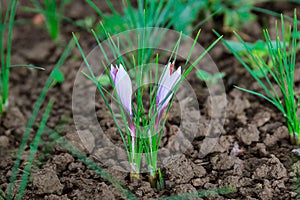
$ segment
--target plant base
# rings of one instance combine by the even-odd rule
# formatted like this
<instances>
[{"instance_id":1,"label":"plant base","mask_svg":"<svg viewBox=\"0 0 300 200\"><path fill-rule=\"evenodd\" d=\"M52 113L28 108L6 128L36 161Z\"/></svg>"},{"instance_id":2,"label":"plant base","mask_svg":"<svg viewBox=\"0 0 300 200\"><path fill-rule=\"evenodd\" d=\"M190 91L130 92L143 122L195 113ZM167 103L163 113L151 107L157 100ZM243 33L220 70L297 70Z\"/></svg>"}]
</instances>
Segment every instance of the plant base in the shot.
<instances>
[{"instance_id":1,"label":"plant base","mask_svg":"<svg viewBox=\"0 0 300 200\"><path fill-rule=\"evenodd\" d=\"M0 104L0 115L6 112L8 108L9 105L8 100L2 104L2 102ZM1 102L2 100L0 97Z\"/></svg>"},{"instance_id":2,"label":"plant base","mask_svg":"<svg viewBox=\"0 0 300 200\"><path fill-rule=\"evenodd\" d=\"M156 188L156 189L160 190L164 189L164 183L160 169L158 169L154 175L149 174L148 179L150 184L152 188Z\"/></svg>"},{"instance_id":3,"label":"plant base","mask_svg":"<svg viewBox=\"0 0 300 200\"><path fill-rule=\"evenodd\" d=\"M298 137L299 133L292 133L290 139L292 144L295 145L300 145L300 137Z\"/></svg>"},{"instance_id":4,"label":"plant base","mask_svg":"<svg viewBox=\"0 0 300 200\"><path fill-rule=\"evenodd\" d=\"M140 178L140 174L135 172L131 172L130 175L130 181L133 182L136 180L138 180Z\"/></svg>"}]
</instances>

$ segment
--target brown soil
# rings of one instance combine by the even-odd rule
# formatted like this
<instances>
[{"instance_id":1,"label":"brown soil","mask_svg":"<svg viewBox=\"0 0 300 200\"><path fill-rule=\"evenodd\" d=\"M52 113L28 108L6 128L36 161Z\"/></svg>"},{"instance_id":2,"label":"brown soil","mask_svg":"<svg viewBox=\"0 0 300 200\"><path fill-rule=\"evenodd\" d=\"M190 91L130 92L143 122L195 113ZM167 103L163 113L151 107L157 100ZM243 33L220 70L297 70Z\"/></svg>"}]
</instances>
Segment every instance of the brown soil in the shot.
<instances>
[{"instance_id":1,"label":"brown soil","mask_svg":"<svg viewBox=\"0 0 300 200\"><path fill-rule=\"evenodd\" d=\"M104 168L116 178L140 199L146 199L163 197L206 189L212 189L224 186L234 186L237 191L227 195L210 197L204 199L290 199L295 198L292 179L294 175L292 171L291 150L295 147L290 144L288 132L281 114L269 104L262 100L233 88L234 83L248 88L256 89L257 85L241 65L225 49L222 45L218 44L211 52L212 57L221 71L227 74L224 81L227 92L227 102L225 124L217 144L211 153L199 159L199 150L203 140L202 129L198 134L185 154L180 156L174 156L164 161L163 171L166 189L157 193L150 186L144 173L140 181L130 183L128 173ZM52 42L46 31L42 28L29 24L24 25L20 24L15 27L13 37L13 47L12 64L22 63L38 65L45 68L45 72L21 68L11 70L10 93L10 108L8 113L0 118L0 145L1 149L0 176L0 189L5 192L11 175L16 153L20 144L21 138L35 102L51 70L62 52L62 48ZM123 195L110 183L97 175L94 171L88 168L64 149L44 135L39 150L28 186L23 199L45 199L49 200L86 199L124 199ZM72 90L74 79L82 61L78 50L74 49L70 57L62 68L66 80L62 85L58 85L51 89L49 96L56 101L47 126L58 131L66 140L79 141L72 117ZM72 31L80 33L84 51L89 52L95 44L93 36L69 23L64 22L61 34L61 40L64 44L70 39ZM67 8L67 16L73 19L79 19L96 14L83 1L75 1ZM96 108L100 123L111 136L112 141L121 143L108 111L101 107ZM190 77L201 104L201 112L208 113L209 103L207 96L199 91L200 80ZM179 125L175 112L171 112L166 126L169 136L175 135ZM263 15L259 15L260 19L242 32L256 39L261 38L260 31L252 31L250 27L256 27L260 30ZM211 24L204 27L200 43L206 45L207 41L212 42L214 38L209 29L215 24ZM23 11L19 8L17 15L17 19L31 20L34 14ZM234 157L229 154L235 142L244 152ZM30 150L29 145L22 158L21 173ZM284 13L292 13L294 4L287 4ZM280 5L275 4L271 9L282 12ZM268 17L268 24L273 25L274 17ZM172 138L166 138L165 145L172 142ZM297 85L300 89L300 77L297 77ZM86 152L83 146L77 146L81 151ZM20 1L20 5L25 5L24 1ZM204 118L203 125L204 130L206 122ZM36 123L33 132L38 128ZM267 4L262 6L268 9Z\"/></svg>"}]
</instances>

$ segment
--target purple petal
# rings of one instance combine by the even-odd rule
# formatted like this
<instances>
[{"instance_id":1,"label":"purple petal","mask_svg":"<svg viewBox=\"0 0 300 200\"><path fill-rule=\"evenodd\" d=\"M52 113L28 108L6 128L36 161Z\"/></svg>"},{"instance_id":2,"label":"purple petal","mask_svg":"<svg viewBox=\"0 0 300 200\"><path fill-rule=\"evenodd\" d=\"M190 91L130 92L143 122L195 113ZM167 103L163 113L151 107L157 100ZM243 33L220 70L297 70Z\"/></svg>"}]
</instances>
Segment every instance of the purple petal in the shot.
<instances>
[{"instance_id":1,"label":"purple petal","mask_svg":"<svg viewBox=\"0 0 300 200\"><path fill-rule=\"evenodd\" d=\"M156 100L157 106L161 104L164 102L162 107L166 107L172 96L172 94L168 95L170 93L168 92L172 91L179 80L181 76L181 67L179 67L175 72L170 75L168 71L166 69L160 80L159 84L159 88L157 94L157 98ZM167 67L170 69L170 62ZM167 98L165 101L163 100L166 98ZM166 97L168 96L168 98Z\"/></svg>"},{"instance_id":2,"label":"purple petal","mask_svg":"<svg viewBox=\"0 0 300 200\"><path fill-rule=\"evenodd\" d=\"M110 75L114 83L115 83L116 73L117 75L118 69L112 65L111 66Z\"/></svg>"},{"instance_id":3,"label":"purple petal","mask_svg":"<svg viewBox=\"0 0 300 200\"><path fill-rule=\"evenodd\" d=\"M131 116L132 114L132 108L131 104L132 92L132 85L131 80L129 76L121 64L120 65L117 72L116 71L115 83L116 91L124 108L128 111Z\"/></svg>"},{"instance_id":4,"label":"purple petal","mask_svg":"<svg viewBox=\"0 0 300 200\"><path fill-rule=\"evenodd\" d=\"M164 72L160 79L159 84L158 92L157 93L156 102L158 110L158 114L156 118L156 128L158 128L158 124L162 115L163 112L167 106L169 102L172 97L174 91L173 90L177 83L180 79L181 75L181 67L179 67L174 73L171 63L170 63L165 67ZM168 95L169 93L169 97Z\"/></svg>"}]
</instances>

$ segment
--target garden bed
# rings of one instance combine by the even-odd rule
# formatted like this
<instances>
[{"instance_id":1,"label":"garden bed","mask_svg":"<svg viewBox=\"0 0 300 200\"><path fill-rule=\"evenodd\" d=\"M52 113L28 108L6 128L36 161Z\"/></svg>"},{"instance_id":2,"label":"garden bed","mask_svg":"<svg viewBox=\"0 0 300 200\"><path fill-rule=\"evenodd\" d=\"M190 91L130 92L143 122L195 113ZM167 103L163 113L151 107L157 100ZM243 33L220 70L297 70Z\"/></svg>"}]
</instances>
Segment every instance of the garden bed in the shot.
<instances>
[{"instance_id":1,"label":"garden bed","mask_svg":"<svg viewBox=\"0 0 300 200\"><path fill-rule=\"evenodd\" d=\"M216 145L210 153L203 158L199 157L199 150L204 138L203 132L207 127L210 118L208 111L210 104L208 100L209 95L205 86L197 77L190 74L188 80L195 90L201 109L201 126L187 151L182 155L173 156L165 160L162 170L165 183L165 189L159 192L151 188L146 174L142 174L141 179L131 183L128 173L108 168L95 159L97 163L140 199L158 198L181 194L192 193L203 190L221 188L227 186L232 186L232 191L227 194L204 197L204 199L291 199L296 197L293 179L295 175L292 170L293 160L292 150L298 147L291 145L288 131L281 113L264 100L234 88L233 85L259 90L258 86L247 72L220 42L210 53L212 58L221 72L225 72L224 84L226 91L227 103L224 127L219 130L221 134ZM63 49L54 43L43 28L30 24L19 24L14 27L12 57L12 64L26 63L44 67L45 71L21 68L11 70L10 93L10 104L9 111L0 118L0 144L1 148L0 175L0 189L5 192L8 186L16 153L19 147L22 136L36 100L51 70L62 53ZM44 134L42 143L37 154L29 183L25 193L23 199L124 199L124 195L112 184L98 175L68 151ZM61 69L65 77L65 82L52 88L47 98L53 98L55 103L47 124L88 157L93 158L81 143L76 131L72 116L72 96L74 79L82 61L79 52L75 47L71 55ZM111 140L118 145L122 143L109 113L100 99L96 107L97 116L101 126ZM64 21L61 36L62 43L66 43L72 36L72 32L80 33L80 40L85 52L89 52L96 44L92 35ZM177 135L180 124L177 115L178 104L174 103L166 124L166 134L163 139L163 146L172 146L172 136ZM80 1L75 1L66 8L66 16L74 19L81 19L95 13L88 5ZM258 14L258 20L240 31L253 41L262 38L261 31L266 15ZM220 23L208 22L203 28L198 42L206 46L216 38L210 30ZM260 4L261 7L292 15L295 4L279 3L271 6L267 4ZM16 16L17 21L22 19L31 20L34 14L19 9ZM236 142L243 151L234 157L229 154ZM25 150L19 172L23 169L30 150L30 145ZM296 80L297 91L300 91L300 71L296 70ZM102 152L109 156L114 157L116 153L103 148ZM277 18L268 16L268 24L271 28ZM231 33L225 33L226 38L230 38ZM15 181L16 190L20 182ZM36 124L32 133L38 129ZM296 66L300 65L299 58Z\"/></svg>"}]
</instances>

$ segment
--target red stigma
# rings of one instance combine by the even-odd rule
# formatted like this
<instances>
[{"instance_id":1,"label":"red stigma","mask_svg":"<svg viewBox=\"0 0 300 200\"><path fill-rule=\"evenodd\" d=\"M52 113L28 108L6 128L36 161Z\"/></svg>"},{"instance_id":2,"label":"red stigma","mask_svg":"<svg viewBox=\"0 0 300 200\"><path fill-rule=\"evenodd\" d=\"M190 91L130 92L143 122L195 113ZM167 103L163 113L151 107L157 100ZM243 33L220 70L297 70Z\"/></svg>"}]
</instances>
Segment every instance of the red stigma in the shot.
<instances>
[{"instance_id":1,"label":"red stigma","mask_svg":"<svg viewBox=\"0 0 300 200\"><path fill-rule=\"evenodd\" d=\"M170 76L172 73L174 68L174 64L173 62L170 66L169 71L170 69Z\"/></svg>"}]
</instances>

